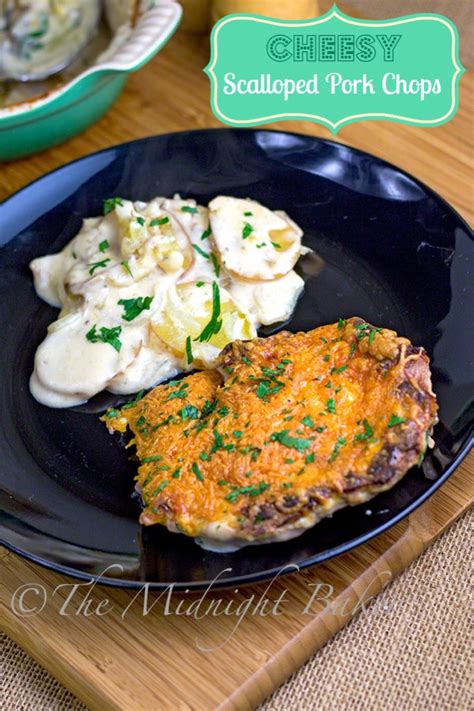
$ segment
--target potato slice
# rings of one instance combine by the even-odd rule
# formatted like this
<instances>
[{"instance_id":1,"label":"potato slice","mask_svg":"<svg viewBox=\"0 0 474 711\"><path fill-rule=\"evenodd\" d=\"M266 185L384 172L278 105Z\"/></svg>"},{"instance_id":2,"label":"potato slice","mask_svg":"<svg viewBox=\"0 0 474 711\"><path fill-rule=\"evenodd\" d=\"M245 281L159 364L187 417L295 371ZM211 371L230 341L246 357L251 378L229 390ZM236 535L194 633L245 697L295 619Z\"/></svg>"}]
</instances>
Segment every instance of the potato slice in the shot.
<instances>
[{"instance_id":1,"label":"potato slice","mask_svg":"<svg viewBox=\"0 0 474 711\"><path fill-rule=\"evenodd\" d=\"M127 394L150 388L164 380L174 377L180 372L179 364L174 356L156 335L152 333L148 343L142 344L134 360L122 371L113 377L107 385L107 389L114 393Z\"/></svg>"},{"instance_id":2,"label":"potato slice","mask_svg":"<svg viewBox=\"0 0 474 711\"><path fill-rule=\"evenodd\" d=\"M291 270L301 254L301 229L282 212L273 212L255 201L223 196L219 196L209 203L212 234L211 238L220 257L220 261L228 271L244 279L257 280L271 280L283 276Z\"/></svg>"},{"instance_id":3,"label":"potato slice","mask_svg":"<svg viewBox=\"0 0 474 711\"><path fill-rule=\"evenodd\" d=\"M293 312L297 301L304 287L304 280L293 270L283 277L270 281L256 281L250 282L234 278L228 288L231 295L243 309L259 323L265 325L286 321Z\"/></svg>"},{"instance_id":4,"label":"potato slice","mask_svg":"<svg viewBox=\"0 0 474 711\"><path fill-rule=\"evenodd\" d=\"M191 267L194 259L194 253L189 236L180 222L172 213L163 209L158 216L150 216L146 212L140 213L130 201L123 200L121 204L115 207L114 214L118 224L120 233L120 245L121 255L128 259L134 257L137 268L144 267L140 271L148 273L150 265L157 265L167 273L174 272L182 273Z\"/></svg>"},{"instance_id":5,"label":"potato slice","mask_svg":"<svg viewBox=\"0 0 474 711\"><path fill-rule=\"evenodd\" d=\"M256 335L256 328L246 315L240 311L230 295L225 289L218 287L217 283L189 282L180 284L174 289L170 289L165 300L164 308L152 322L151 327L156 335L189 367L193 364L209 367L213 365L220 351L231 341L253 339ZM210 324L215 324L215 328L204 331Z\"/></svg>"}]
</instances>

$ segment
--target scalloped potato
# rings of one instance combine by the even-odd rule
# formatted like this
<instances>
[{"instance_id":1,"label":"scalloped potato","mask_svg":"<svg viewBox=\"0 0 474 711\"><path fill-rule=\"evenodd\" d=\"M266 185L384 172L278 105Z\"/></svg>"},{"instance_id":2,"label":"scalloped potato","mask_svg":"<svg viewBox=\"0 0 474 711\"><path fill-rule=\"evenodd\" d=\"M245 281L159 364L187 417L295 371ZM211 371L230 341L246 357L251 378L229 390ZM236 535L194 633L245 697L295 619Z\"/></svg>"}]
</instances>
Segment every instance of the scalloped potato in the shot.
<instances>
[{"instance_id":1,"label":"scalloped potato","mask_svg":"<svg viewBox=\"0 0 474 711\"><path fill-rule=\"evenodd\" d=\"M249 340L257 336L254 320L244 314L228 292L222 286L219 290L221 327L216 333L212 333L207 340L200 339L200 335L205 327L211 320L213 307L213 291L211 283L197 282L178 284L175 290L170 289L167 294L166 301L163 308L151 322L151 328L172 351L180 358L186 357L187 365L195 365L212 367L221 350L230 342L236 340Z\"/></svg>"},{"instance_id":2,"label":"scalloped potato","mask_svg":"<svg viewBox=\"0 0 474 711\"><path fill-rule=\"evenodd\" d=\"M104 389L121 394L130 394L155 385L193 367L210 368L214 366L221 350L230 342L255 338L260 325L288 319L303 288L303 281L292 269L302 251L300 230L285 213L273 212L254 201L221 196L212 201L209 209L177 195L172 198L158 197L147 203L116 197L104 201L104 216L85 219L79 232L60 253L35 259L31 264L36 291L49 304L61 308L58 320L50 325L47 336L37 351L29 389L38 401L52 407L66 407L82 403Z\"/></svg>"},{"instance_id":3,"label":"scalloped potato","mask_svg":"<svg viewBox=\"0 0 474 711\"><path fill-rule=\"evenodd\" d=\"M283 212L274 212L252 200L220 196L210 202L209 207L213 241L222 263L228 271L242 278L254 280L272 280L283 276L292 270L301 253L301 244L302 230Z\"/></svg>"}]
</instances>

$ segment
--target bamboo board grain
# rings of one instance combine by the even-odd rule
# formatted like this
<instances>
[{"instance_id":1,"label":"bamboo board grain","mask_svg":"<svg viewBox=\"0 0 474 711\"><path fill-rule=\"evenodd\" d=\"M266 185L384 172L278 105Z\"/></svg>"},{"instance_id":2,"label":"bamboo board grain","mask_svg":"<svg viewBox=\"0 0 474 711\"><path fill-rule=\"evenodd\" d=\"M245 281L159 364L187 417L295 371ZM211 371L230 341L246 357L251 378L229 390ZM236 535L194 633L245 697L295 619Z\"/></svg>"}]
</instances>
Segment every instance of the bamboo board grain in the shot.
<instances>
[{"instance_id":1,"label":"bamboo board grain","mask_svg":"<svg viewBox=\"0 0 474 711\"><path fill-rule=\"evenodd\" d=\"M179 709L241 711L254 708L358 612L371 599L409 564L472 503L474 495L474 455L471 455L436 494L406 519L372 541L333 560L307 570L278 578L270 587L264 583L240 590L212 591L204 595L171 593L169 608L159 594L114 589L73 581L4 551L1 562L3 588L1 606L4 630L92 709L103 711L121 709L129 711ZM247 606L253 595L253 601L241 617L204 615L211 601ZM40 607L47 596L47 605L36 615L19 616L11 610L20 600L15 591L36 585L37 594L30 592L24 599L26 607ZM195 606L202 599L200 614L179 616L194 601ZM77 591L64 608L75 584ZM103 616L93 614L100 604ZM311 600L316 591L323 600ZM281 603L275 609L274 602L280 597ZM271 615L272 608L281 614Z\"/></svg>"},{"instance_id":2,"label":"bamboo board grain","mask_svg":"<svg viewBox=\"0 0 474 711\"><path fill-rule=\"evenodd\" d=\"M113 610L103 616L87 615L87 588L79 588L64 616L59 613L70 589L57 585L71 584L71 580L34 565L0 548L2 628L92 709L138 711L142 709L243 710L253 708L344 625L363 602L373 596L414 559L473 502L474 454L439 491L407 519L366 545L318 567L277 580L268 593L273 601L287 589L282 615L265 617L248 613L233 636L220 650L201 652L197 646L218 647L232 631L236 618L207 616L202 619L165 614L162 599L145 618L141 615L142 597L123 615L136 593L97 587L88 595L95 605L107 598ZM131 78L125 92L110 112L88 131L62 145L41 154L0 167L0 200L51 169L95 150L151 134L221 125L210 112L208 79L201 71L208 59L208 38L178 33L157 57ZM382 122L362 123L344 127L335 140L366 150L396 164L430 185L451 203L467 221L474 222L474 206L472 182L474 73L467 73L461 78L460 110L454 119L442 127L424 129ZM12 593L28 582L43 586L49 601L38 615L18 617L11 610ZM213 593L210 598L238 602L265 592L266 583L242 590ZM269 126L331 138L326 128L305 122L286 122ZM331 607L321 602L312 606L306 616L303 612L317 583L328 585L320 593L330 592ZM174 596L174 608L180 600L197 600L200 596ZM28 605L35 600L29 592Z\"/></svg>"}]
</instances>

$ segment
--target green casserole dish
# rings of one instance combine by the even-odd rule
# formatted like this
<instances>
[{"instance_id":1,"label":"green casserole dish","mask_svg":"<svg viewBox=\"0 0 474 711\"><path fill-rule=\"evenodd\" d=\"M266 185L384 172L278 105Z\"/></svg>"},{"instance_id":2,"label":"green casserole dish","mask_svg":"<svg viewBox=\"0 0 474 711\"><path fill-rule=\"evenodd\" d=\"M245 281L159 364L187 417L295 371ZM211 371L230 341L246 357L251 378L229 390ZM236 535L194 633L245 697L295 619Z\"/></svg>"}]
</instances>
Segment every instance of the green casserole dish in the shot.
<instances>
[{"instance_id":1,"label":"green casserole dish","mask_svg":"<svg viewBox=\"0 0 474 711\"><path fill-rule=\"evenodd\" d=\"M62 142L87 128L105 113L121 92L131 72L138 70L154 56L176 31L182 16L181 6L173 0L148 0L137 4L133 13L133 26L129 27L126 35L113 42L109 49L90 66L69 81L37 98L22 101L0 109L0 161L13 160L45 149Z\"/></svg>"}]
</instances>

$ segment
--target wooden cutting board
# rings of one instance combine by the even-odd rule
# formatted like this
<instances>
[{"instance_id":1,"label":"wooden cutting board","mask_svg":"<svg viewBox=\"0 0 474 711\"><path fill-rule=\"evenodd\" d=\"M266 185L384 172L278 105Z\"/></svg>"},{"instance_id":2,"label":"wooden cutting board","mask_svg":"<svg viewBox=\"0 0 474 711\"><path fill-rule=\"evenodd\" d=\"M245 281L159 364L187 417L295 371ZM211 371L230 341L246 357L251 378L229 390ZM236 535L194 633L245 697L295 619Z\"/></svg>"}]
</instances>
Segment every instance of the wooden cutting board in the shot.
<instances>
[{"instance_id":1,"label":"wooden cutting board","mask_svg":"<svg viewBox=\"0 0 474 711\"><path fill-rule=\"evenodd\" d=\"M474 454L470 457L438 492L413 514L377 539L329 562L279 579L266 591L267 583L236 591L209 593L200 607L203 613L211 600L232 604L228 616L182 614L200 597L172 594L168 611L162 597L144 617L145 591L133 592L87 586L79 587L61 615L61 608L72 591L70 579L34 565L0 548L2 593L0 609L3 629L92 709L163 710L251 709L269 694L344 625L361 606L407 566L472 503L474 495ZM131 78L123 96L106 116L85 133L45 153L0 167L0 200L47 171L83 155L117 143L157 133L220 125L209 109L209 83L202 71L208 60L208 39L179 32L156 58ZM345 127L336 139L394 162L438 190L467 220L474 221L471 181L472 175L474 78L471 72L461 78L461 101L458 115L443 127L423 129L383 122L360 123ZM286 122L269 126L330 138L324 127L304 122ZM12 611L12 601L18 605L21 599L26 607L46 605L38 614L19 616ZM327 601L312 602L312 595L327 596ZM150 593L148 610L157 597ZM284 595L277 607L269 603ZM25 592L24 585L41 587ZM246 614L236 615L239 603Z\"/></svg>"},{"instance_id":2,"label":"wooden cutting board","mask_svg":"<svg viewBox=\"0 0 474 711\"><path fill-rule=\"evenodd\" d=\"M26 561L3 549L1 610L4 630L92 709L138 711L188 709L195 711L253 709L371 600L375 595L407 566L474 501L474 455L470 457L432 498L398 525L366 544L327 563L248 588L186 595L167 591L161 598L155 592L121 590L77 582ZM212 615L228 606L228 615Z\"/></svg>"}]
</instances>

